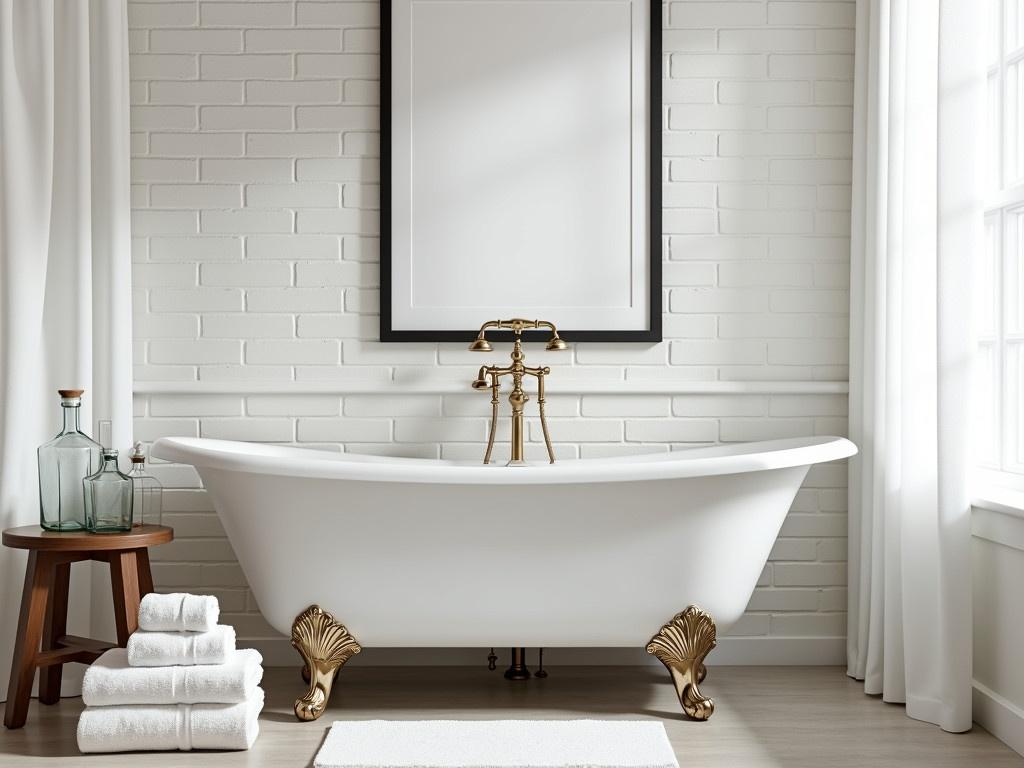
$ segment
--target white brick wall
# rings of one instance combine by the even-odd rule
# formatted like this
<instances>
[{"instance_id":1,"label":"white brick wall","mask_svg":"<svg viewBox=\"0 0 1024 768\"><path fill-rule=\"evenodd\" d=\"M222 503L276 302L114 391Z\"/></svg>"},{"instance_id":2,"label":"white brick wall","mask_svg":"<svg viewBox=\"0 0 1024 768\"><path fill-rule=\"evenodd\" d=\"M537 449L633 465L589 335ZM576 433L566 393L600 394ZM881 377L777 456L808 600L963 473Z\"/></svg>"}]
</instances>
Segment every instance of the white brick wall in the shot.
<instances>
[{"instance_id":1,"label":"white brick wall","mask_svg":"<svg viewBox=\"0 0 1024 768\"><path fill-rule=\"evenodd\" d=\"M138 349L137 437L180 434L308 444L320 447L407 456L474 458L481 454L488 404L476 392L458 390L481 360L455 345L380 345L376 340L379 293L378 6L371 2L130 1L133 155L135 333ZM551 419L559 457L586 457L678 448L696 443L844 432L847 409L843 394L784 394L755 382L846 380L853 0L682 2L664 5L664 342L657 345L582 345L557 357L529 352L553 365ZM745 617L732 634L757 638L835 639L845 634L845 467L816 467L800 492ZM273 659L291 660L283 642L263 623L209 502L190 467L158 466L167 488L167 520L177 528L176 544L153 551L158 586L215 592L244 641L276 650ZM738 382L733 393L696 393L704 382ZM575 393L594 380L621 382L601 393ZM543 450L536 424L530 423L531 455ZM273 384L280 394L253 393Z\"/></svg>"}]
</instances>

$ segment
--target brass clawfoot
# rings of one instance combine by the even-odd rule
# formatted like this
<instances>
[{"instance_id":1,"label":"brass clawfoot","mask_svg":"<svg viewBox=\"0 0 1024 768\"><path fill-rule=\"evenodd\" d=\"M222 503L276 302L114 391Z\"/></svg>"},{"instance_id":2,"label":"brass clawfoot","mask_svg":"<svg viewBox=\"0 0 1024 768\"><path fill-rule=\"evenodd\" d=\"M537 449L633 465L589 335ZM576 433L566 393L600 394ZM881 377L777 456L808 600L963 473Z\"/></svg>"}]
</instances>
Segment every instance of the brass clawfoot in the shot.
<instances>
[{"instance_id":1,"label":"brass clawfoot","mask_svg":"<svg viewBox=\"0 0 1024 768\"><path fill-rule=\"evenodd\" d=\"M310 684L309 692L295 701L294 710L297 719L309 721L319 718L324 711L330 696L334 678L338 670L354 655L363 649L345 627L317 605L312 605L295 618L292 628L291 643L303 658L304 663L303 676Z\"/></svg>"},{"instance_id":2,"label":"brass clawfoot","mask_svg":"<svg viewBox=\"0 0 1024 768\"><path fill-rule=\"evenodd\" d=\"M714 712L714 701L700 693L698 685L706 677L706 669L703 663L704 658L716 646L716 627L710 615L696 606L692 606L677 614L651 639L646 648L647 652L655 655L670 672L679 700L686 715L697 720L708 720Z\"/></svg>"}]
</instances>

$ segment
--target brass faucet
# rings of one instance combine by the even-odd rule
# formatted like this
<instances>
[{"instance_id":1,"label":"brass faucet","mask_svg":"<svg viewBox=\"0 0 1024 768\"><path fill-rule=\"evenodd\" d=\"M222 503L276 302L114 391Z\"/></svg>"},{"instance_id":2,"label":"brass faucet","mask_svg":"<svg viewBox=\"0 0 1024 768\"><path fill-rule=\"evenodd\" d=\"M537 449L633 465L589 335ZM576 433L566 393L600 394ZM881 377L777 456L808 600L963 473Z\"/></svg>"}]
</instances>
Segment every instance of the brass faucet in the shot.
<instances>
[{"instance_id":1,"label":"brass faucet","mask_svg":"<svg viewBox=\"0 0 1024 768\"><path fill-rule=\"evenodd\" d=\"M494 349L485 337L487 328L510 329L515 334L510 366L481 366L472 387L477 390L491 389L492 413L487 446L483 463L490 464L494 443L498 417L500 379L505 376L512 375L513 389L508 398L512 411L511 456L508 466L524 465L524 407L529 398L522 386L524 375L534 376L537 380L537 395L541 427L550 463L555 463L555 458L545 417L545 376L551 372L549 367L525 367L521 336L523 329L542 328L550 329L552 335L544 349L551 351L567 350L568 346L560 337L554 324L547 321L515 318L508 320L494 320L483 323L476 338L469 347L469 351L488 352Z\"/></svg>"}]
</instances>

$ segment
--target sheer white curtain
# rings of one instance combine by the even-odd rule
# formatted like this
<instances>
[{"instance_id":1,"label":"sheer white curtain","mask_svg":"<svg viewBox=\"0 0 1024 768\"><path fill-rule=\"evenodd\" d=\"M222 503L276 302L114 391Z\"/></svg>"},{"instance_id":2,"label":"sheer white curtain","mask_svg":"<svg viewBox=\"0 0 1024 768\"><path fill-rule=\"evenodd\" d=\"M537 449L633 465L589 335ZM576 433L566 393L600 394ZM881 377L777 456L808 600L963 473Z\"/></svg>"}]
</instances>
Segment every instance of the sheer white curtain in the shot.
<instances>
[{"instance_id":1,"label":"sheer white curtain","mask_svg":"<svg viewBox=\"0 0 1024 768\"><path fill-rule=\"evenodd\" d=\"M970 530L967 480L970 371L974 342L971 332L971 261L979 252L982 235L980 149L984 120L983 12L977 0L858 0L855 101L854 195L852 236L850 433L862 451L850 464L850 548L848 674L864 681L865 691L891 702L906 702L907 714L956 732L971 728L971 673Z\"/></svg>"},{"instance_id":2,"label":"sheer white curtain","mask_svg":"<svg viewBox=\"0 0 1024 768\"><path fill-rule=\"evenodd\" d=\"M126 0L0 0L0 527L38 523L39 515L35 447L57 433L61 423L56 388L86 388L82 423L94 438L123 451L131 442L131 300L128 58ZM0 698L6 695L25 561L24 553L0 548ZM90 614L89 570L75 565L70 631L88 635ZM65 674L65 690L75 689L74 671Z\"/></svg>"}]
</instances>

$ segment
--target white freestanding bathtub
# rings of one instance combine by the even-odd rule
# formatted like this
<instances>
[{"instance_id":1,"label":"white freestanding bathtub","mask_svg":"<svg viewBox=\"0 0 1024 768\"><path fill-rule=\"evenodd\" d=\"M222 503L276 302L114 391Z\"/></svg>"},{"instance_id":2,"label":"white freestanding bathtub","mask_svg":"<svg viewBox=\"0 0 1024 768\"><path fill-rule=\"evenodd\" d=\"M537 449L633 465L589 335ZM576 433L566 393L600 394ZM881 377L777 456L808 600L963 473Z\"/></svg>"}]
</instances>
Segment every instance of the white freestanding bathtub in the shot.
<instances>
[{"instance_id":1,"label":"white freestanding bathtub","mask_svg":"<svg viewBox=\"0 0 1024 768\"><path fill-rule=\"evenodd\" d=\"M851 441L837 437L812 437L720 446L633 457L560 461L556 464L509 467L437 460L386 458L208 439L163 438L152 447L154 457L194 465L208 490L263 615L278 630L288 635L298 614L313 603L332 612L364 646L644 646L661 625L692 603L707 612L722 631L742 615L795 495L812 464L845 458L857 452Z\"/></svg>"},{"instance_id":2,"label":"white freestanding bathtub","mask_svg":"<svg viewBox=\"0 0 1024 768\"><path fill-rule=\"evenodd\" d=\"M854 445L841 437L816 437L731 445L625 458L560 461L552 465L509 467L434 460L386 458L208 439L164 438L153 446L154 457L194 465L207 488L264 617L286 635L296 615L313 602L335 613L365 646L642 646L663 621L691 603L711 613L722 632L743 613L795 495L811 465L855 454Z\"/></svg>"}]
</instances>

